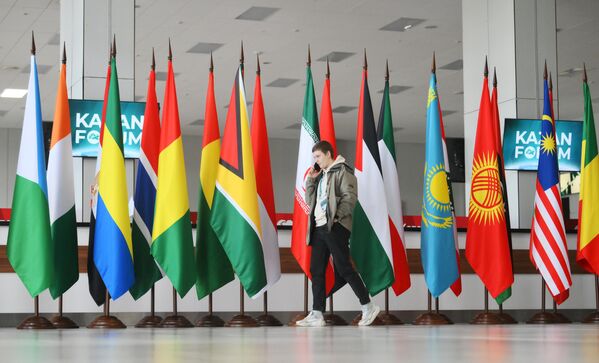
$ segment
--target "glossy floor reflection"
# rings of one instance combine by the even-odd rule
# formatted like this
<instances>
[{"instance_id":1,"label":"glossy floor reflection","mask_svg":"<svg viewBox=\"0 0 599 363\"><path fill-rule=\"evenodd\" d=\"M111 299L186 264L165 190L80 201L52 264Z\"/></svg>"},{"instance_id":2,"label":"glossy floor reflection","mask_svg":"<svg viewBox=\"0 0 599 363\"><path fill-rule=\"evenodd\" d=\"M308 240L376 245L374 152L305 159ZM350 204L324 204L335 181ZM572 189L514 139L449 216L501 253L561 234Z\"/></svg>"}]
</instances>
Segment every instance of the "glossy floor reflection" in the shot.
<instances>
[{"instance_id":1,"label":"glossy floor reflection","mask_svg":"<svg viewBox=\"0 0 599 363\"><path fill-rule=\"evenodd\" d=\"M100 331L85 329L66 331L18 331L14 329L0 329L0 363L23 362L170 362L328 362L483 362L488 363L531 362L599 362L599 326L573 324L548 326L497 326L487 327L463 325L440 327L418 327L414 326L358 328L354 327L319 328L265 328L161 329L147 330L131 328L120 331Z\"/></svg>"}]
</instances>

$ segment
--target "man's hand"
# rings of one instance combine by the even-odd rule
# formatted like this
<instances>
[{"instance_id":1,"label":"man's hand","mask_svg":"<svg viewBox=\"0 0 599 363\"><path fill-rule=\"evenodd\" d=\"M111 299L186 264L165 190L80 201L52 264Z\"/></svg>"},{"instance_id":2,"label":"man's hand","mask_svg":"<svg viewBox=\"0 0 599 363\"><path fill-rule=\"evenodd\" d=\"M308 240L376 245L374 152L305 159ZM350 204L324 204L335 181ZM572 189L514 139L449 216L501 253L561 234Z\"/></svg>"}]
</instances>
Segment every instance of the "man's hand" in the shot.
<instances>
[{"instance_id":1,"label":"man's hand","mask_svg":"<svg viewBox=\"0 0 599 363\"><path fill-rule=\"evenodd\" d=\"M309 175L310 178L316 178L322 171L322 169L317 171L312 167L311 168L308 175Z\"/></svg>"}]
</instances>

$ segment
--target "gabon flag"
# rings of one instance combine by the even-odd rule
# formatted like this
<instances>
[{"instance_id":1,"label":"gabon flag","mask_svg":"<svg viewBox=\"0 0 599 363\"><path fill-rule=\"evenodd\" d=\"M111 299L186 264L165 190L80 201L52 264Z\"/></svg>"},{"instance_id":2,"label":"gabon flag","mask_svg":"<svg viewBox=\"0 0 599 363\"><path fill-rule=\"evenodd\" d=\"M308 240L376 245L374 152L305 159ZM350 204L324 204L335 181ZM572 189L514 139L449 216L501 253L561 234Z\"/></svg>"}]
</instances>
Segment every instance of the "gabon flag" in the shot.
<instances>
[{"instance_id":1,"label":"gabon flag","mask_svg":"<svg viewBox=\"0 0 599 363\"><path fill-rule=\"evenodd\" d=\"M128 210L128 202L124 156L123 148L120 101L116 61L113 53L111 60L111 68L110 87L107 104L106 119L103 131L102 154L100 169L98 177L98 185L94 242L94 262L111 296L115 300L128 291L135 281L135 275L133 265L133 253L131 237L131 229Z\"/></svg>"},{"instance_id":2,"label":"gabon flag","mask_svg":"<svg viewBox=\"0 0 599 363\"><path fill-rule=\"evenodd\" d=\"M485 63L485 73L480 104L474 149L469 207L469 214L466 241L466 257L473 269L480 278L493 297L500 304L511 295L510 287L514 282L508 237L501 179L500 174L498 148L495 135L488 86L488 69Z\"/></svg>"},{"instance_id":3,"label":"gabon flag","mask_svg":"<svg viewBox=\"0 0 599 363\"><path fill-rule=\"evenodd\" d=\"M184 297L196 282L196 276L193 241L190 217L182 138L181 132L174 74L172 63L172 53L169 40L168 72L164 97L158 164L158 178L156 200L152 238L151 253L167 276L180 297Z\"/></svg>"},{"instance_id":4,"label":"gabon flag","mask_svg":"<svg viewBox=\"0 0 599 363\"><path fill-rule=\"evenodd\" d=\"M132 227L132 239L134 258L135 283L130 290L132 297L137 300L147 292L156 282L162 278L162 274L151 254L150 247L152 240L152 233L155 207L160 134L159 108L157 101L155 86L155 59L153 51L151 68L149 76L143 126L141 138L140 155L138 162L134 200L134 211Z\"/></svg>"},{"instance_id":5,"label":"gabon flag","mask_svg":"<svg viewBox=\"0 0 599 363\"><path fill-rule=\"evenodd\" d=\"M308 49L308 60L306 70L306 87L305 91L299 141L298 160L297 164L294 195L293 220L291 242L291 252L306 275L311 278L310 270L311 252L311 246L307 244L309 236L309 220L311 211L305 198L305 182L309 172L314 164L312 153L312 148L316 143L320 141L320 134L314 88L311 69L311 62L310 49ZM325 274L325 289L327 294L331 292L335 284L335 274L331 263L328 264Z\"/></svg>"},{"instance_id":6,"label":"gabon flag","mask_svg":"<svg viewBox=\"0 0 599 363\"><path fill-rule=\"evenodd\" d=\"M249 124L243 80L243 68L241 64L237 71L231 95L225 127L223 134L221 151L216 180L216 187L212 206L211 223L235 271L248 295L252 298L259 296L265 289L268 283L262 241L261 223L258 202L256 180L250 135Z\"/></svg>"},{"instance_id":7,"label":"gabon flag","mask_svg":"<svg viewBox=\"0 0 599 363\"><path fill-rule=\"evenodd\" d=\"M403 216L401 202L401 198L396 158L393 121L392 123L391 107L389 91L389 71L387 62L386 69L385 84L379 118L377 134L379 151L386 197L387 201L394 273L395 280L392 286L395 294L399 295L405 291L411 286L410 275L407 258L403 225Z\"/></svg>"},{"instance_id":8,"label":"gabon flag","mask_svg":"<svg viewBox=\"0 0 599 363\"><path fill-rule=\"evenodd\" d=\"M580 181L581 179L579 202L578 236L577 249L577 262L586 270L599 276L599 164L599 160L595 125L590 91L587 80L586 69L585 65L583 83L584 105L583 134Z\"/></svg>"},{"instance_id":9,"label":"gabon flag","mask_svg":"<svg viewBox=\"0 0 599 363\"><path fill-rule=\"evenodd\" d=\"M59 297L71 287L79 278L78 261L77 225L75 209L72 149L71 138L70 115L66 82L66 51L63 46L63 56L56 99L56 103L48 161L47 176L49 209L52 237L54 248L54 278L50 287L50 292L53 298Z\"/></svg>"},{"instance_id":10,"label":"gabon flag","mask_svg":"<svg viewBox=\"0 0 599 363\"><path fill-rule=\"evenodd\" d=\"M230 262L219 240L210 223L216 179L221 147L217 110L214 91L214 79L212 55L211 60L205 109L203 137L199 175L200 173L199 198L196 238L196 267L197 275L196 290L199 300L222 287L234 279L234 272Z\"/></svg>"},{"instance_id":11,"label":"gabon flag","mask_svg":"<svg viewBox=\"0 0 599 363\"><path fill-rule=\"evenodd\" d=\"M50 286L54 277L54 251L51 232L48 201L48 190L47 185L41 105L36 61L35 56L35 45L32 34L32 54L30 60L30 74L18 160L7 243L7 255L10 263L32 297L36 296Z\"/></svg>"},{"instance_id":12,"label":"gabon flag","mask_svg":"<svg viewBox=\"0 0 599 363\"><path fill-rule=\"evenodd\" d=\"M357 202L354 210L352 232L350 239L350 249L352 257L369 292L373 296L392 285L395 279L394 273L388 210L380 156L372 106L368 84L366 53L364 53L364 65L357 124L355 174L357 181Z\"/></svg>"},{"instance_id":13,"label":"gabon flag","mask_svg":"<svg viewBox=\"0 0 599 363\"><path fill-rule=\"evenodd\" d=\"M279 247L276 226L275 204L268 137L262 94L261 90L260 67L259 59L257 55L257 67L252 115L251 127L250 131L253 154L254 168L256 172L256 185L258 197L258 204L260 217L262 236L261 240L268 288L277 282L281 278Z\"/></svg>"}]
</instances>

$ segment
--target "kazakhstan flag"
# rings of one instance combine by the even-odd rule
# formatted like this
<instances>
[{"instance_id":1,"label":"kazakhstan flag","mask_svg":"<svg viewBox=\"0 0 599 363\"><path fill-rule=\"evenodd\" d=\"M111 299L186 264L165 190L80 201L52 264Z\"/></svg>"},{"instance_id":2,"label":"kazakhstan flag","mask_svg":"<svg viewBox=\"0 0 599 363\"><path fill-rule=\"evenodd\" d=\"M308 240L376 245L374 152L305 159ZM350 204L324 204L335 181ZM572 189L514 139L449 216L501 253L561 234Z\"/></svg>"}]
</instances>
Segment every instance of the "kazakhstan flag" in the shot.
<instances>
[{"instance_id":1,"label":"kazakhstan flag","mask_svg":"<svg viewBox=\"0 0 599 363\"><path fill-rule=\"evenodd\" d=\"M421 231L421 257L426 282L430 292L435 298L440 295L458 279L459 275L456 257L455 243L453 231L453 220L450 194L443 152L439 103L437 93L435 73L432 73L429 84L427 108L426 142Z\"/></svg>"}]
</instances>

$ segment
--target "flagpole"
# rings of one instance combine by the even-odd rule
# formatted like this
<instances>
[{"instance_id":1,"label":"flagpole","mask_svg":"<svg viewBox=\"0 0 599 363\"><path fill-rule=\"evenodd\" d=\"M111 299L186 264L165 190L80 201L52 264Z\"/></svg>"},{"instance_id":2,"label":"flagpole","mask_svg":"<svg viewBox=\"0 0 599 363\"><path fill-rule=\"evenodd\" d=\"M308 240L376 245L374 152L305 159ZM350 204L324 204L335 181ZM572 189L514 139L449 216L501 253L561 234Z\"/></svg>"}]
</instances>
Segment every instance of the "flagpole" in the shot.
<instances>
[{"instance_id":1,"label":"flagpole","mask_svg":"<svg viewBox=\"0 0 599 363\"><path fill-rule=\"evenodd\" d=\"M595 274L595 291L596 309L582 321L582 323L593 324L599 324L599 276Z\"/></svg>"},{"instance_id":2,"label":"flagpole","mask_svg":"<svg viewBox=\"0 0 599 363\"><path fill-rule=\"evenodd\" d=\"M213 314L213 295L211 292L208 296L208 314L197 320L195 326L198 327L223 327L226 323L218 316Z\"/></svg>"},{"instance_id":3,"label":"flagpole","mask_svg":"<svg viewBox=\"0 0 599 363\"><path fill-rule=\"evenodd\" d=\"M137 328L144 328L159 327L163 319L159 316L155 315L155 284L153 284L150 291L150 304L151 308L150 315L143 318L134 326Z\"/></svg>"},{"instance_id":4,"label":"flagpole","mask_svg":"<svg viewBox=\"0 0 599 363\"><path fill-rule=\"evenodd\" d=\"M58 315L53 317L50 321L57 329L75 329L79 327L73 320L63 315L63 296L61 293L58 300Z\"/></svg>"},{"instance_id":5,"label":"flagpole","mask_svg":"<svg viewBox=\"0 0 599 363\"><path fill-rule=\"evenodd\" d=\"M429 290L427 293L427 312L420 315L413 321L413 325L449 325L454 323L447 317L439 312L439 297L435 298L435 310L433 313L432 306L432 295Z\"/></svg>"},{"instance_id":6,"label":"flagpole","mask_svg":"<svg viewBox=\"0 0 599 363\"><path fill-rule=\"evenodd\" d=\"M240 314L236 315L229 321L224 325L227 327L259 327L257 321L250 316L245 314L244 301L244 291L243 286L240 281ZM242 53L243 55L243 50Z\"/></svg>"},{"instance_id":7,"label":"flagpole","mask_svg":"<svg viewBox=\"0 0 599 363\"><path fill-rule=\"evenodd\" d=\"M526 323L529 324L552 324L557 323L556 319L552 313L546 311L546 288L544 279L541 276L541 311L533 315Z\"/></svg>"},{"instance_id":8,"label":"flagpole","mask_svg":"<svg viewBox=\"0 0 599 363\"><path fill-rule=\"evenodd\" d=\"M488 325L503 324L507 324L498 314L489 311L489 296L488 298L489 293L487 288L485 286L484 291L484 311L476 316L470 323L476 325Z\"/></svg>"},{"instance_id":9,"label":"flagpole","mask_svg":"<svg viewBox=\"0 0 599 363\"><path fill-rule=\"evenodd\" d=\"M264 292L263 305L263 314L257 317L256 320L259 326L281 326L283 325L277 318L272 315L268 313L268 292L266 291Z\"/></svg>"},{"instance_id":10,"label":"flagpole","mask_svg":"<svg viewBox=\"0 0 599 363\"><path fill-rule=\"evenodd\" d=\"M395 315L391 313L390 314L389 305L389 288L385 288L385 312L380 314L379 314L378 318L385 324L383 325L403 325L403 322Z\"/></svg>"},{"instance_id":11,"label":"flagpole","mask_svg":"<svg viewBox=\"0 0 599 363\"><path fill-rule=\"evenodd\" d=\"M173 314L165 318L160 324L160 328L191 328L195 326L184 316L178 314L177 297L177 290L173 285L172 292L172 296Z\"/></svg>"},{"instance_id":12,"label":"flagpole","mask_svg":"<svg viewBox=\"0 0 599 363\"><path fill-rule=\"evenodd\" d=\"M92 321L86 328L93 329L125 329L126 325L116 317L110 315L110 295L108 289L106 289L104 306L103 309L103 314Z\"/></svg>"}]
</instances>

